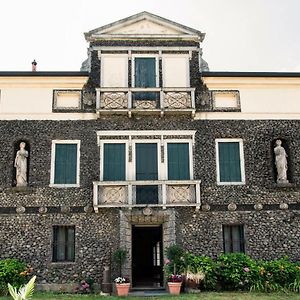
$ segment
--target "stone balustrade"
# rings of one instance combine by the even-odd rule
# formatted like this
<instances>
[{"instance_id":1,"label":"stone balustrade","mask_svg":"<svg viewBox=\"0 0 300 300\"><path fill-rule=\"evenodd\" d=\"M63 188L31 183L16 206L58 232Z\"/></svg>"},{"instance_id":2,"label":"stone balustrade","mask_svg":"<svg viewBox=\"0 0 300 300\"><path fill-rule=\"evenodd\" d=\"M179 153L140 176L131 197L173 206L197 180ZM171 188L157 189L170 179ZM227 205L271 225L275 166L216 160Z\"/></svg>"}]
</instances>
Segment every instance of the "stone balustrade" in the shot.
<instances>
[{"instance_id":1,"label":"stone balustrade","mask_svg":"<svg viewBox=\"0 0 300 300\"><path fill-rule=\"evenodd\" d=\"M93 182L93 205L96 212L98 212L99 208L116 207L125 207L130 209L134 207L161 207L165 209L168 207L189 206L193 206L199 209L201 204L200 195L200 180L188 180L178 181L157 180L153 181L101 181Z\"/></svg>"},{"instance_id":2,"label":"stone balustrade","mask_svg":"<svg viewBox=\"0 0 300 300\"><path fill-rule=\"evenodd\" d=\"M96 91L96 110L98 114L109 113L128 114L130 117L132 113L146 114L144 113L158 113L162 115L165 113L191 113L193 116L195 112L195 88L98 88Z\"/></svg>"}]
</instances>

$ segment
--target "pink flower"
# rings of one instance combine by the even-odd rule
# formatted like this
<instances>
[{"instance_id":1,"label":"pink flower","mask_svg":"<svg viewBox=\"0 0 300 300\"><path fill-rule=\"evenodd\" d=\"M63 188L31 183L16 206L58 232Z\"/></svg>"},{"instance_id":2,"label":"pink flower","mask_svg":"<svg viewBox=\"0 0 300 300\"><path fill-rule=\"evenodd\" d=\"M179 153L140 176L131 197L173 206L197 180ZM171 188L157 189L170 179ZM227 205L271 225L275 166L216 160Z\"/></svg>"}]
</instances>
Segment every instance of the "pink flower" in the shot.
<instances>
[{"instance_id":1,"label":"pink flower","mask_svg":"<svg viewBox=\"0 0 300 300\"><path fill-rule=\"evenodd\" d=\"M168 259L165 259L165 265L167 265L171 263L172 262Z\"/></svg>"},{"instance_id":2,"label":"pink flower","mask_svg":"<svg viewBox=\"0 0 300 300\"><path fill-rule=\"evenodd\" d=\"M251 270L247 267L246 266L243 270L245 271L243 272L249 272Z\"/></svg>"}]
</instances>

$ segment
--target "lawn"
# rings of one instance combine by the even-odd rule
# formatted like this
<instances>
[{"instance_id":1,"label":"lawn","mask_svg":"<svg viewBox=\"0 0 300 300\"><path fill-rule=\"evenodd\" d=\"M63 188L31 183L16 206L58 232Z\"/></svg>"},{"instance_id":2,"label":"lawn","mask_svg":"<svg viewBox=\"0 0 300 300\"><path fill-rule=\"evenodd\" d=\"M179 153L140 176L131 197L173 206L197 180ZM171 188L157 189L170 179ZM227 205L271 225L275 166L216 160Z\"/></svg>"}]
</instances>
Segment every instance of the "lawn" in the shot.
<instances>
[{"instance_id":1,"label":"lawn","mask_svg":"<svg viewBox=\"0 0 300 300\"><path fill-rule=\"evenodd\" d=\"M151 300L165 299L180 300L194 300L198 299L203 300L286 300L284 299L293 300L300 300L300 294L292 293L272 293L268 294L262 293L250 293L226 292L220 293L210 292L203 292L203 293L191 295L184 294L179 296L170 296L148 297L127 297L123 299L132 300L144 299ZM79 300L87 300L91 299L112 300L122 299L118 297L112 296L88 295L61 294L44 293L36 293L32 300L40 300ZM12 298L8 297L0 297L1 300L12 300Z\"/></svg>"}]
</instances>

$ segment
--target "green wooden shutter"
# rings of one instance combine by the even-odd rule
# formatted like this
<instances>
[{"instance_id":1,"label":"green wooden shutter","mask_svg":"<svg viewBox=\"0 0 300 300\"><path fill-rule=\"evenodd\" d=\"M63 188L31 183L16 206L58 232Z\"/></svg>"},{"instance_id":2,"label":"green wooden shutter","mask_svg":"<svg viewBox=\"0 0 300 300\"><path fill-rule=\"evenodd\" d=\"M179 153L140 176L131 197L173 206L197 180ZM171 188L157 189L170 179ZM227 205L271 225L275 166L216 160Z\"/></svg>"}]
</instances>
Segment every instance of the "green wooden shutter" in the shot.
<instances>
[{"instance_id":1,"label":"green wooden shutter","mask_svg":"<svg viewBox=\"0 0 300 300\"><path fill-rule=\"evenodd\" d=\"M120 143L112 144L114 143L110 143L108 144L104 144L104 165L103 180L106 181L115 181L124 180L126 179L125 172L125 144Z\"/></svg>"},{"instance_id":2,"label":"green wooden shutter","mask_svg":"<svg viewBox=\"0 0 300 300\"><path fill-rule=\"evenodd\" d=\"M218 143L219 155L219 166L220 178L220 182L241 182L241 176L240 153L240 147L238 142L220 142Z\"/></svg>"},{"instance_id":3,"label":"green wooden shutter","mask_svg":"<svg viewBox=\"0 0 300 300\"><path fill-rule=\"evenodd\" d=\"M157 144L153 143L139 143L137 144L136 145L136 179L139 180L157 180L158 176L157 155Z\"/></svg>"},{"instance_id":4,"label":"green wooden shutter","mask_svg":"<svg viewBox=\"0 0 300 300\"><path fill-rule=\"evenodd\" d=\"M190 178L189 154L189 144L187 143L168 143L167 149L168 155L168 179L171 180L189 180Z\"/></svg>"},{"instance_id":5,"label":"green wooden shutter","mask_svg":"<svg viewBox=\"0 0 300 300\"><path fill-rule=\"evenodd\" d=\"M152 87L156 87L156 63L155 58L135 58L135 87L143 87L147 88Z\"/></svg>"},{"instance_id":6,"label":"green wooden shutter","mask_svg":"<svg viewBox=\"0 0 300 300\"><path fill-rule=\"evenodd\" d=\"M55 165L54 184L76 184L77 180L77 144L55 144Z\"/></svg>"}]
</instances>

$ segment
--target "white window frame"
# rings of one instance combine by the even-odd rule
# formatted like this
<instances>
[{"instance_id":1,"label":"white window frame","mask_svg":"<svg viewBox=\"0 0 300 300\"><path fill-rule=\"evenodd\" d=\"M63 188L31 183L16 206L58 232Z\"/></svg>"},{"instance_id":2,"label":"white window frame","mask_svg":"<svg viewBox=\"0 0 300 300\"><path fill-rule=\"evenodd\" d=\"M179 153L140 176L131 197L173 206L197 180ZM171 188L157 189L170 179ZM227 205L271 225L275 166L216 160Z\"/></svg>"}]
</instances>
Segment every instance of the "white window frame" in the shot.
<instances>
[{"instance_id":1,"label":"white window frame","mask_svg":"<svg viewBox=\"0 0 300 300\"><path fill-rule=\"evenodd\" d=\"M189 147L189 171L190 179L188 180L192 180L194 179L193 162L193 146L192 139L166 139L164 142L164 148L165 154L164 152L165 164L165 169L166 179L169 180L168 177L169 177L168 172L168 144L177 143L188 143ZM179 179L178 181L180 181Z\"/></svg>"},{"instance_id":2,"label":"white window frame","mask_svg":"<svg viewBox=\"0 0 300 300\"><path fill-rule=\"evenodd\" d=\"M157 54L132 54L132 65L131 69L132 87L135 87L135 59L138 58L155 58L156 78L156 87L159 87L159 55Z\"/></svg>"},{"instance_id":3,"label":"white window frame","mask_svg":"<svg viewBox=\"0 0 300 300\"><path fill-rule=\"evenodd\" d=\"M79 140L52 140L51 155L51 164L50 183L50 187L66 188L67 187L79 187L80 185L80 147L81 141ZM55 156L56 144L77 144L77 160L76 179L76 183L74 184L56 184L54 183L55 169Z\"/></svg>"},{"instance_id":4,"label":"white window frame","mask_svg":"<svg viewBox=\"0 0 300 300\"><path fill-rule=\"evenodd\" d=\"M136 144L142 144L140 143L147 144L157 144L157 165L158 179L156 180L162 180L163 178L162 170L163 171L161 160L161 147L160 149L161 144L159 139L135 139L133 140L132 141L132 171L133 173L131 178L134 180L136 180Z\"/></svg>"},{"instance_id":5,"label":"white window frame","mask_svg":"<svg viewBox=\"0 0 300 300\"><path fill-rule=\"evenodd\" d=\"M104 145L107 144L125 144L125 180L128 180L130 177L128 163L129 160L128 151L129 153L128 148L129 145L128 140L122 140L116 139L118 140L100 140L100 181L103 181L104 169Z\"/></svg>"},{"instance_id":6,"label":"white window frame","mask_svg":"<svg viewBox=\"0 0 300 300\"><path fill-rule=\"evenodd\" d=\"M216 160L217 180L217 184L220 185L244 185L245 183L245 171L243 143L243 140L239 138L223 138L219 139L216 139L215 141L216 155ZM219 156L219 149L218 144L220 143L224 143L224 142L228 143L233 142L238 142L239 144L240 163L241 181L239 182L221 182L220 179L220 175Z\"/></svg>"}]
</instances>

